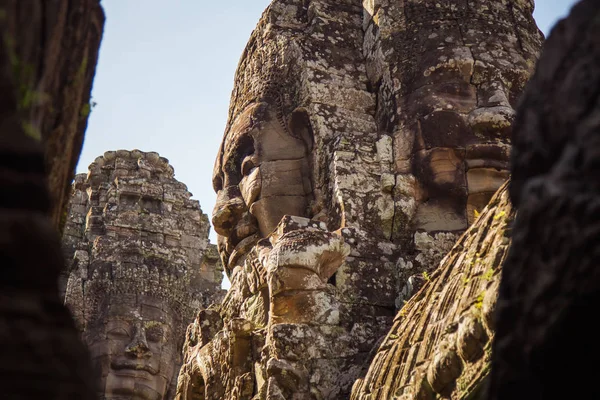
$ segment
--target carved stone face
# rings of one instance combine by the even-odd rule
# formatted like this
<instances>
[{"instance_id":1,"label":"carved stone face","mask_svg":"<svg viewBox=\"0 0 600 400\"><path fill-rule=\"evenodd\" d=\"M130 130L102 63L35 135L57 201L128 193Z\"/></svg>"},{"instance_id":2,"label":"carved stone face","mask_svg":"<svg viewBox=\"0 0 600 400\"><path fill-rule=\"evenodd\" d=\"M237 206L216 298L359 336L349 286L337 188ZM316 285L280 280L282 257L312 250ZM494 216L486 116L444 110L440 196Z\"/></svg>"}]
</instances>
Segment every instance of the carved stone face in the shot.
<instances>
[{"instance_id":1,"label":"carved stone face","mask_svg":"<svg viewBox=\"0 0 600 400\"><path fill-rule=\"evenodd\" d=\"M219 236L219 248L228 274L242 261L245 254L260 238L264 238L272 232L284 215L307 216L312 194L310 163L310 152L312 148L312 137L307 117L303 111L293 112L289 124L277 113L275 108L265 103L249 105L238 117L231 127L222 144L221 158L217 160L213 178L214 187L217 193L217 200L213 214L213 224Z\"/></svg>"},{"instance_id":2,"label":"carved stone face","mask_svg":"<svg viewBox=\"0 0 600 400\"><path fill-rule=\"evenodd\" d=\"M407 141L406 134L415 138L412 162L413 172L419 183L421 204L417 212L415 222L416 228L428 231L457 231L466 229L475 208L480 210L508 177L509 135L514 112L509 101L510 91L500 82L485 83L477 87L461 76L461 71L449 66L424 77L423 83L430 82L422 88L417 89L406 97L407 111L406 121L408 128L402 129L396 140L396 147L402 147ZM461 60L457 54L455 66L463 61L467 66L468 60ZM402 154L403 150L395 153Z\"/></svg>"},{"instance_id":3,"label":"carved stone face","mask_svg":"<svg viewBox=\"0 0 600 400\"><path fill-rule=\"evenodd\" d=\"M173 313L160 299L142 296L123 296L112 296L106 308L106 312L99 316L87 330L84 337L91 351L93 360L99 370L101 378L100 390L105 399L133 399L156 400L166 399L167 393L174 377L176 367L179 363L178 341L174 334L173 327L178 326Z\"/></svg>"}]
</instances>

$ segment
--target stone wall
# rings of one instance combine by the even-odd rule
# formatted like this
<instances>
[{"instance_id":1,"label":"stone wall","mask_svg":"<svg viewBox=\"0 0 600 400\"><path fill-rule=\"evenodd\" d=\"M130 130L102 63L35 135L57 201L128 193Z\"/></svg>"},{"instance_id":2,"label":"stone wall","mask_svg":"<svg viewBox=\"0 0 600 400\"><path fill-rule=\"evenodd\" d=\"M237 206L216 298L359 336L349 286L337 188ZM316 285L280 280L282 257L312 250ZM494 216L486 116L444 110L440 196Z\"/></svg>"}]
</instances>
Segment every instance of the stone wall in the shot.
<instances>
[{"instance_id":1,"label":"stone wall","mask_svg":"<svg viewBox=\"0 0 600 400\"><path fill-rule=\"evenodd\" d=\"M52 203L51 218L56 227L62 229L69 196L69 185L73 178L81 150L88 119L92 107L90 99L93 79L95 74L105 17L98 0L84 0L73 6L68 0L59 0L46 5L47 1L33 0L20 10L17 2L7 0L0 2L1 17L4 27L4 44L8 53L11 73L18 85L19 111L26 133L43 143L48 183ZM19 13L27 13L25 17Z\"/></svg>"},{"instance_id":2,"label":"stone wall","mask_svg":"<svg viewBox=\"0 0 600 400\"><path fill-rule=\"evenodd\" d=\"M181 363L181 350L187 325L192 321L197 311L221 300L222 267L214 246L208 242L209 226L208 217L202 213L198 201L192 200L186 186L174 178L174 171L166 159L155 153L121 150L107 152L90 164L88 174L77 175L74 182L68 216L63 236L64 253L71 262L63 281L65 299L90 349L101 380L101 398L116 398L126 392L130 395L144 393L163 399L173 398L175 378Z\"/></svg>"}]
</instances>

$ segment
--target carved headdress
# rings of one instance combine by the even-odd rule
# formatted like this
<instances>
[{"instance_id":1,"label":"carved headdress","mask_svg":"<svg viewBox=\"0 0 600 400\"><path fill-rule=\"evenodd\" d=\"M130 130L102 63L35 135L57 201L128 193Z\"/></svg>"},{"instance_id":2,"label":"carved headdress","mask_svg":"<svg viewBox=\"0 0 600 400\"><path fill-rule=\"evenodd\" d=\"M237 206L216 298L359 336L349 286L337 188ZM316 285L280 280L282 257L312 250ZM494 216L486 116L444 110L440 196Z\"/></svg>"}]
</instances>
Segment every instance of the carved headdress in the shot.
<instances>
[{"instance_id":1,"label":"carved headdress","mask_svg":"<svg viewBox=\"0 0 600 400\"><path fill-rule=\"evenodd\" d=\"M121 150L116 152L108 152L91 164L87 176L78 175L73 186L73 197L65 233L65 252L73 259L68 280L65 300L82 330L101 315L108 299L114 302L127 297L144 296L160 299L181 323L181 329L192 320L197 309L207 304L220 289L220 269L207 265L205 254L211 245L208 242L208 220L185 186L173 178L174 172L167 160L154 153Z\"/></svg>"}]
</instances>

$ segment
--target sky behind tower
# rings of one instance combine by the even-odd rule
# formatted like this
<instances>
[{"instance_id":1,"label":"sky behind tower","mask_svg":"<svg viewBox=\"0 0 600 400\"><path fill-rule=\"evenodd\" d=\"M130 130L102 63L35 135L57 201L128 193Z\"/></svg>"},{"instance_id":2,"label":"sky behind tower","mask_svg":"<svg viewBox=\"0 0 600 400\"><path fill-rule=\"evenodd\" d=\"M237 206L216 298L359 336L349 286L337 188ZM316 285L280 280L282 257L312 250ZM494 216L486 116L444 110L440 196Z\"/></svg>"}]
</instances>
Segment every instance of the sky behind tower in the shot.
<instances>
[{"instance_id":1,"label":"sky behind tower","mask_svg":"<svg viewBox=\"0 0 600 400\"><path fill-rule=\"evenodd\" d=\"M88 164L108 150L129 149L157 152L169 159L175 170L176 178L187 185L206 213L210 215L216 198L212 188L211 178L214 161L225 128L235 69L250 34L270 0L242 0L214 1L180 0L102 0L107 20L92 95L96 105L92 111L77 172L86 172ZM547 35L557 19L566 15L575 0L537 0L535 17L539 27ZM211 241L215 243L215 234L211 231Z\"/></svg>"}]
</instances>

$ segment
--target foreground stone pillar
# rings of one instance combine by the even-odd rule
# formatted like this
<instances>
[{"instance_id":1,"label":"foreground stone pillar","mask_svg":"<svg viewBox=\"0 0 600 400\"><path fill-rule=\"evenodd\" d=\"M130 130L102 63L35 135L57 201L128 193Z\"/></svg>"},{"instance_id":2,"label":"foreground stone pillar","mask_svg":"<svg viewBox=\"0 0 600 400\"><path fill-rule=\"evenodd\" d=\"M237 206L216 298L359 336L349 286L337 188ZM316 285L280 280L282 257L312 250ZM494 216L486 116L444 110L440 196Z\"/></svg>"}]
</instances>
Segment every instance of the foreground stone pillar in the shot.
<instances>
[{"instance_id":1,"label":"foreground stone pillar","mask_svg":"<svg viewBox=\"0 0 600 400\"><path fill-rule=\"evenodd\" d=\"M498 302L496 335L493 346L491 383L487 399L588 399L600 397L600 388L596 385L597 367L586 367L600 356L600 347L596 338L595 318L600 302L600 179L600 92L600 2L585 0L575 5L569 16L556 25L546 43L535 73L524 94L515 124L512 161L511 199L518 209L512 232L513 242L504 267Z\"/></svg>"},{"instance_id":2,"label":"foreground stone pillar","mask_svg":"<svg viewBox=\"0 0 600 400\"><path fill-rule=\"evenodd\" d=\"M71 310L90 350L100 381L98 397L104 399L141 398L156 400L173 398L177 374L181 365L181 353L187 325L192 321L198 309L207 307L221 298L222 267L212 254L208 238L209 224L197 201L192 199L185 185L174 179L174 171L166 159L155 153L120 150L106 153L91 164L87 175L78 175L75 180L63 241L65 252L72 261L69 271L65 302Z\"/></svg>"},{"instance_id":3,"label":"foreground stone pillar","mask_svg":"<svg viewBox=\"0 0 600 400\"><path fill-rule=\"evenodd\" d=\"M105 17L98 0L85 0L74 2L63 0L12 1L2 0L0 6L0 216L0 362L0 382L3 397L13 399L94 399L94 383L87 352L79 340L71 317L60 301L57 282L64 263L56 230L63 212L81 145L89 111L89 99Z\"/></svg>"}]
</instances>

